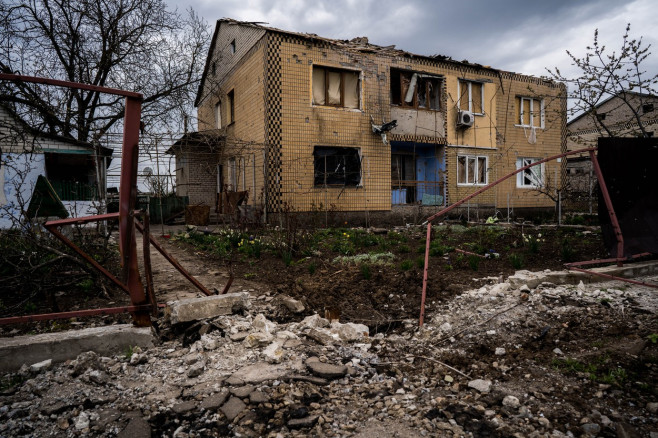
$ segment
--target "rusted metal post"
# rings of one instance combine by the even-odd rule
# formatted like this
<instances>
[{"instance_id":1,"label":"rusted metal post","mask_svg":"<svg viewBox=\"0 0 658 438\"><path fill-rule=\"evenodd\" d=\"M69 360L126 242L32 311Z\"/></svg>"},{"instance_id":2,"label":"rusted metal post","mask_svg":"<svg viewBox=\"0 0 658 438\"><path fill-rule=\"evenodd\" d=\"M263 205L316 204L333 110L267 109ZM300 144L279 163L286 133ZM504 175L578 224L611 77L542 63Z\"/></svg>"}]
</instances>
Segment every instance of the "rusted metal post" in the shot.
<instances>
[{"instance_id":1,"label":"rusted metal post","mask_svg":"<svg viewBox=\"0 0 658 438\"><path fill-rule=\"evenodd\" d=\"M184 276L196 287L207 296L214 295L195 278L172 256L162 247L152 235L148 234L144 228L139 222L135 222L136 228L144 235L144 239L148 239L153 246Z\"/></svg>"},{"instance_id":2,"label":"rusted metal post","mask_svg":"<svg viewBox=\"0 0 658 438\"><path fill-rule=\"evenodd\" d=\"M424 323L425 304L426 296L428 275L429 257L429 252L431 240L431 231L432 223L428 221L427 226L426 240L425 255L425 259L423 279L423 283L421 301L421 307L419 321L419 326L422 327Z\"/></svg>"},{"instance_id":3,"label":"rusted metal post","mask_svg":"<svg viewBox=\"0 0 658 438\"><path fill-rule=\"evenodd\" d=\"M150 236L150 218L148 210L146 210L143 216L144 226L144 232L142 237L143 245L143 256L146 285L147 298L152 307L151 310L151 316L157 317L158 312L154 289L150 252L150 239L146 236Z\"/></svg>"},{"instance_id":4,"label":"rusted metal post","mask_svg":"<svg viewBox=\"0 0 658 438\"><path fill-rule=\"evenodd\" d=\"M589 151L591 161L598 180L600 189L605 202L617 242L617 252L616 256L617 260L617 266L623 266L624 252L624 243L623 236L608 190L595 153L593 151Z\"/></svg>"},{"instance_id":5,"label":"rusted metal post","mask_svg":"<svg viewBox=\"0 0 658 438\"><path fill-rule=\"evenodd\" d=\"M141 100L130 96L126 97L124 121L124 128L119 200L119 240L123 266L123 278L128 287L133 305L138 306L148 303L140 276L137 259L134 212L137 188L138 145L141 113ZM133 317L136 326L151 326L150 318L148 312L134 312Z\"/></svg>"}]
</instances>

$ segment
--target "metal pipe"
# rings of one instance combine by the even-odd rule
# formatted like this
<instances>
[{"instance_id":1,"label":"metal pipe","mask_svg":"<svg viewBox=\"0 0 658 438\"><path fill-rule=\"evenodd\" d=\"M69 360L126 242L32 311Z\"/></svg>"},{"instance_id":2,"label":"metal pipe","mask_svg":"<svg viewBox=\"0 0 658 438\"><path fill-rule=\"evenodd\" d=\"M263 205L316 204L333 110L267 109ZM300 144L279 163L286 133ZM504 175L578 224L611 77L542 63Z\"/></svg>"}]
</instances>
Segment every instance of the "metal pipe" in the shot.
<instances>
[{"instance_id":1,"label":"metal pipe","mask_svg":"<svg viewBox=\"0 0 658 438\"><path fill-rule=\"evenodd\" d=\"M584 269L572 267L568 269L605 278L622 281L634 284L639 285L645 286L653 288L658 288L658 284L651 284L647 283L615 276Z\"/></svg>"},{"instance_id":2,"label":"metal pipe","mask_svg":"<svg viewBox=\"0 0 658 438\"><path fill-rule=\"evenodd\" d=\"M89 316L102 315L106 315L129 312L132 313L148 313L153 306L149 305L143 305L139 306L127 306L107 308L93 309L45 314L28 315L16 317L0 318L0 325L26 323L43 320L64 319Z\"/></svg>"},{"instance_id":3,"label":"metal pipe","mask_svg":"<svg viewBox=\"0 0 658 438\"><path fill-rule=\"evenodd\" d=\"M427 285L428 275L429 255L429 251L431 239L431 229L432 225L430 221L427 224L426 242L425 255L425 260L423 278L423 284L421 300L421 305L419 321L419 326L422 327L424 323L425 306Z\"/></svg>"},{"instance_id":4,"label":"metal pipe","mask_svg":"<svg viewBox=\"0 0 658 438\"><path fill-rule=\"evenodd\" d=\"M183 267L180 263L163 248L151 234L146 234L144 227L137 221L135 221L135 225L138 231L140 231L144 236L148 236L149 241L175 268L203 293L208 296L213 295L212 293L187 271Z\"/></svg>"}]
</instances>

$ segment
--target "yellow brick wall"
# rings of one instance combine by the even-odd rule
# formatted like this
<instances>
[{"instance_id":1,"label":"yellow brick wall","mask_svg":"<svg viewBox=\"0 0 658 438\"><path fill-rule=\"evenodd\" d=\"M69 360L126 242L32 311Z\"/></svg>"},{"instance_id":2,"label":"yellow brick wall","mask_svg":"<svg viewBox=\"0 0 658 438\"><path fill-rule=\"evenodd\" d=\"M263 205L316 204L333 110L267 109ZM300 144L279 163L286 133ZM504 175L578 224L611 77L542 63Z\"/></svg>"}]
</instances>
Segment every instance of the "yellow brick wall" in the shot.
<instances>
[{"instance_id":1,"label":"yellow brick wall","mask_svg":"<svg viewBox=\"0 0 658 438\"><path fill-rule=\"evenodd\" d=\"M462 154L488 157L488 183L515 169L516 157L542 158L559 153L564 146L565 102L556 96L563 89L536 79L450 61L400 56L395 52L366 53L320 40L314 41L269 31L229 72L227 77L199 107L199 129L212 125L214 104L220 96L225 106L227 91L235 90L235 123L225 129L229 146L225 156L245 156L247 188L252 192L250 202L263 202L264 174L268 172L268 205L276 209L286 204L301 212L321 205L343 211L386 210L391 209L391 146L371 131L370 117L377 123L391 120L390 89L390 68L396 68L440 75L444 78L441 109L436 115L443 128L417 135L392 132L388 141L406 141L435 144L443 149L445 156L447 200L452 204L482 186L457 186L457 155ZM314 186L313 151L315 146L355 147L360 149L362 160L362 184L358 187L327 188ZM312 71L314 65L359 71L361 76L360 109L351 109L312 105ZM516 189L516 178L512 179L473 199L472 203L506 208L509 197L512 208L554 205L531 189ZM474 127L457 128L457 84L460 79L478 81L484 84L484 115L475 115ZM545 98L545 129L536 131L537 143L529 144L527 129L515 126L517 117L516 96L536 96ZM553 182L556 164L548 163L545 170ZM224 107L222 118L226 123L227 115Z\"/></svg>"},{"instance_id":2,"label":"yellow brick wall","mask_svg":"<svg viewBox=\"0 0 658 438\"><path fill-rule=\"evenodd\" d=\"M566 131L566 103L563 85L556 83L544 83L537 79L513 74L505 74L501 77L497 108L502 122L499 127L500 139L499 149L500 159L497 168L500 177L516 169L516 161L518 157L543 159L566 151L565 135ZM506 207L509 198L510 208L538 207L554 207L554 202L544 195L540 195L537 190L526 188L517 188L516 177L499 184L497 191L497 206ZM518 126L518 107L517 100L519 96L543 99L544 105L544 129L536 129L536 142L531 144L530 129ZM562 168L566 162L563 158L561 163L552 161L545 164L545 174L548 186L554 189L561 186Z\"/></svg>"},{"instance_id":3,"label":"yellow brick wall","mask_svg":"<svg viewBox=\"0 0 658 438\"><path fill-rule=\"evenodd\" d=\"M198 108L199 130L214 128L214 106L221 98L222 130L226 137L226 149L218 156L218 162L224 166L224 184L228 183L228 158L235 158L238 184L234 189L241 191L245 190L249 191L249 205L262 204L262 197L264 181L263 158L265 131L265 109L264 105L265 81L264 59L265 55L265 39L255 44L241 60L233 68L224 80L217 80L212 93L206 96ZM229 124L229 107L227 94L231 91L234 95L234 123ZM220 39L225 40L229 38L220 34ZM237 35L228 35L234 39ZM216 186L216 182L210 182Z\"/></svg>"}]
</instances>

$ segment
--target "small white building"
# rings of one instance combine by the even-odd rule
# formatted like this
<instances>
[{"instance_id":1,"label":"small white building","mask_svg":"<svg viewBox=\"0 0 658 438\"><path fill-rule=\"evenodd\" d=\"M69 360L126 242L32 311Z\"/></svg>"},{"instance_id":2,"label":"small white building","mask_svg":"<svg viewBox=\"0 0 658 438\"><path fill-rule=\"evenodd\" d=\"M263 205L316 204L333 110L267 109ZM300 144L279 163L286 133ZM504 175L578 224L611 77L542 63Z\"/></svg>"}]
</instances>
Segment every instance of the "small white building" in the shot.
<instances>
[{"instance_id":1,"label":"small white building","mask_svg":"<svg viewBox=\"0 0 658 438\"><path fill-rule=\"evenodd\" d=\"M106 170L112 158L112 150L101 146L95 147L89 143L41 132L28 125L10 109L0 105L0 229L14 228L28 218L56 216L63 217L76 217L97 214L99 197L106 189ZM44 177L38 182L40 176Z\"/></svg>"}]
</instances>

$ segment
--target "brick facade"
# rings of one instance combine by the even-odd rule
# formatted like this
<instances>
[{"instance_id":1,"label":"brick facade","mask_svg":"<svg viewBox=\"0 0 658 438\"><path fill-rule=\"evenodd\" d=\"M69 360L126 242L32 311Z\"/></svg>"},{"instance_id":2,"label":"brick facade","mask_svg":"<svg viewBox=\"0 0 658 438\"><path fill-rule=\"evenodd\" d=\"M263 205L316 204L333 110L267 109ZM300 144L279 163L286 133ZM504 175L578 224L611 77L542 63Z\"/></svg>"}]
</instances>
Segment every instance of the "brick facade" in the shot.
<instances>
[{"instance_id":1,"label":"brick facade","mask_svg":"<svg viewBox=\"0 0 658 438\"><path fill-rule=\"evenodd\" d=\"M362 39L349 42L330 40L312 35L298 34L230 20L219 20L197 102L200 129L216 129L215 105L220 101L222 128L227 138L225 151L219 159L224 170L224 185L236 181L236 190L250 190L250 203L267 205L268 211L277 212L289 206L298 211L309 211L322 207L343 211L390 211L395 198L392 188L392 150L414 157L415 173L406 176L417 196L411 203L421 203L420 193L432 186L441 193L444 203L453 203L485 185L458 184L458 161L486 157L486 183L491 182L515 169L518 158L544 158L564 150L565 114L564 85L439 57L424 57L393 49L371 45ZM345 148L336 150L358 150L360 161L360 180L358 184L331 186L317 183L317 148ZM420 109L391 104L392 71L415 73L417 78L426 78L441 84L437 109ZM358 76L358 108L313 103L313 68ZM504 208L510 203L512 207L551 207L553 202L529 188L517 188L516 179L511 180L471 200L475 204ZM482 115L475 114L473 127L457 127L459 91L465 91L469 82L482 92ZM543 126L535 129L519 127L519 97L534 98L543 105ZM387 134L387 143L372 130L371 121L377 124L397 119L399 124ZM547 163L544 173L553 185L558 164ZM216 190L217 182L198 184L205 190ZM228 177L227 171L233 161L237 176ZM213 62L226 59L226 65L216 66L212 76ZM434 173L431 178L421 175L423 171ZM231 124L231 99L235 118ZM557 171L558 183L563 172Z\"/></svg>"}]
</instances>

